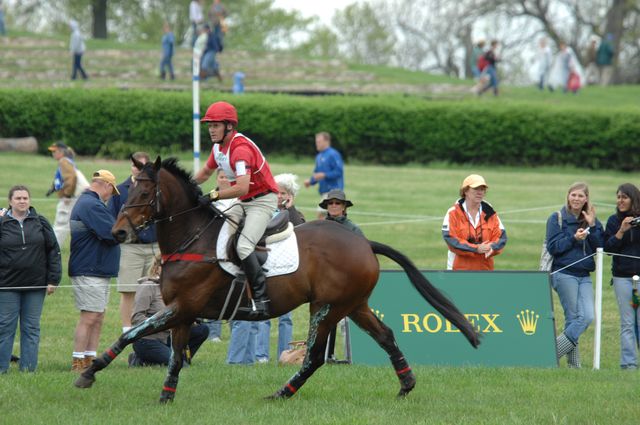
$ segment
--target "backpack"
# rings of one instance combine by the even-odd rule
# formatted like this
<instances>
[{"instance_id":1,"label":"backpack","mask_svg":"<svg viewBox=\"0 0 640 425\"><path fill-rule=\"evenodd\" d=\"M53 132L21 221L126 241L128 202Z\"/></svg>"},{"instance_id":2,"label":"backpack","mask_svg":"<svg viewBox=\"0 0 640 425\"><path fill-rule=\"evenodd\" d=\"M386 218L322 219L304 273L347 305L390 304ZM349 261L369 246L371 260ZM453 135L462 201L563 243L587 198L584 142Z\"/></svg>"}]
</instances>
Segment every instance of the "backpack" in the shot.
<instances>
[{"instance_id":1,"label":"backpack","mask_svg":"<svg viewBox=\"0 0 640 425\"><path fill-rule=\"evenodd\" d=\"M576 92L580 89L581 85L580 77L577 73L572 71L569 75L567 86L568 91Z\"/></svg>"},{"instance_id":2,"label":"backpack","mask_svg":"<svg viewBox=\"0 0 640 425\"><path fill-rule=\"evenodd\" d=\"M480 71L482 71L489 65L489 61L486 59L485 54L483 54L479 56L477 60L477 66Z\"/></svg>"},{"instance_id":3,"label":"backpack","mask_svg":"<svg viewBox=\"0 0 640 425\"><path fill-rule=\"evenodd\" d=\"M552 268L553 256L548 252L547 247L547 240L545 236L542 246L542 250L540 259L540 263L539 270L542 271L550 272ZM558 224L562 229L562 219L561 212L557 211Z\"/></svg>"}]
</instances>

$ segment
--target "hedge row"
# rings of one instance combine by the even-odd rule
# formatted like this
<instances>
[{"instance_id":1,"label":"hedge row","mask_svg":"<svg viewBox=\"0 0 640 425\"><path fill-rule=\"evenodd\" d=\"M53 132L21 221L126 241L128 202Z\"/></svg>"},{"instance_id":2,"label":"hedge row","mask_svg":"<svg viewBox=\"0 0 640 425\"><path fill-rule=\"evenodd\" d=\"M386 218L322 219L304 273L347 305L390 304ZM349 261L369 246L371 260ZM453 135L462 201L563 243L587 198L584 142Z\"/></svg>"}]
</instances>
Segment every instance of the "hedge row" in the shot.
<instances>
[{"instance_id":1,"label":"hedge row","mask_svg":"<svg viewBox=\"0 0 640 425\"><path fill-rule=\"evenodd\" d=\"M480 103L473 101L437 102L405 97L346 97L338 96L309 98L279 95L244 95L235 97L225 94L203 92L201 112L214 100L227 100L235 104L239 112L241 131L251 137L266 152L299 155L315 154L313 135L319 131L330 131L334 138L334 144L348 159L391 164L438 161L464 163L526 165L571 165L594 168L637 169L639 165L640 115L634 112L592 110L577 108L500 104L496 102ZM7 90L0 90L0 137L35 136L40 142L42 151L50 141L63 139L80 153L88 155L135 146L149 147L153 152L170 147L192 148L191 93L105 90ZM202 151L210 149L206 128L201 126Z\"/></svg>"}]
</instances>

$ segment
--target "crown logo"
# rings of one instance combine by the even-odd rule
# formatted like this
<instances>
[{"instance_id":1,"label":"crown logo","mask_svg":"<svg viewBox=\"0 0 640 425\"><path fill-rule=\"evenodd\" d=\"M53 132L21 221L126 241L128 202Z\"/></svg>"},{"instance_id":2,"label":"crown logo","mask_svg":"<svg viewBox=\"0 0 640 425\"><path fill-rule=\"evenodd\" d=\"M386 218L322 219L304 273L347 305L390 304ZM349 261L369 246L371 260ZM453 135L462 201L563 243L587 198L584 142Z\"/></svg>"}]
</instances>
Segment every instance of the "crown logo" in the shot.
<instances>
[{"instance_id":1,"label":"crown logo","mask_svg":"<svg viewBox=\"0 0 640 425\"><path fill-rule=\"evenodd\" d=\"M382 321L384 318L384 313L382 313L378 310L375 310L372 308L369 309Z\"/></svg>"},{"instance_id":2,"label":"crown logo","mask_svg":"<svg viewBox=\"0 0 640 425\"><path fill-rule=\"evenodd\" d=\"M535 334L536 330L537 323L539 316L532 310L527 309L524 311L522 311L516 316L525 335L531 335Z\"/></svg>"}]
</instances>

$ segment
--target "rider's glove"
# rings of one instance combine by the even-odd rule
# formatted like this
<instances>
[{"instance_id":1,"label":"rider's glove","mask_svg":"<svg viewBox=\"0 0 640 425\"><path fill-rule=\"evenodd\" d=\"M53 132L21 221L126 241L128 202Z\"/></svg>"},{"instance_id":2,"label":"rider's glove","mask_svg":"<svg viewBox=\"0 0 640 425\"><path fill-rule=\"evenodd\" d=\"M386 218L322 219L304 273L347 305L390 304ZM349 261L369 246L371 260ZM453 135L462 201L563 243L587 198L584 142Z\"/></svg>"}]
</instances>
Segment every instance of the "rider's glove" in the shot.
<instances>
[{"instance_id":1,"label":"rider's glove","mask_svg":"<svg viewBox=\"0 0 640 425\"><path fill-rule=\"evenodd\" d=\"M199 203L206 206L207 205L214 201L218 200L219 198L219 194L217 190L212 190L212 191L199 197L198 202L199 200Z\"/></svg>"}]
</instances>

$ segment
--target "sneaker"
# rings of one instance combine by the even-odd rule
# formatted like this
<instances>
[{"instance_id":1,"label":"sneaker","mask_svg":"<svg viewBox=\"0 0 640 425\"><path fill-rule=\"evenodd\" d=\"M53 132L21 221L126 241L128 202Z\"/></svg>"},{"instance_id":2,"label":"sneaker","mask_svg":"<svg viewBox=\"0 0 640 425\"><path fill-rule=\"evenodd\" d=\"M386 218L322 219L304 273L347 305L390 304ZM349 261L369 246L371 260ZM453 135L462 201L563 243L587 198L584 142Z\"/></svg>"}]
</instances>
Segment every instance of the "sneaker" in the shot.
<instances>
[{"instance_id":1,"label":"sneaker","mask_svg":"<svg viewBox=\"0 0 640 425\"><path fill-rule=\"evenodd\" d=\"M219 343L223 341L218 337L213 337L209 339L212 343Z\"/></svg>"},{"instance_id":2,"label":"sneaker","mask_svg":"<svg viewBox=\"0 0 640 425\"><path fill-rule=\"evenodd\" d=\"M338 359L334 357L330 357L326 359L326 363L329 364L350 364L348 360L338 360Z\"/></svg>"},{"instance_id":3,"label":"sneaker","mask_svg":"<svg viewBox=\"0 0 640 425\"><path fill-rule=\"evenodd\" d=\"M261 358L257 358L257 363L260 364L265 364L269 362L269 359L265 357L259 357Z\"/></svg>"},{"instance_id":4,"label":"sneaker","mask_svg":"<svg viewBox=\"0 0 640 425\"><path fill-rule=\"evenodd\" d=\"M19 361L20 359L19 357L12 354L10 360L10 362L14 362L15 363Z\"/></svg>"},{"instance_id":5,"label":"sneaker","mask_svg":"<svg viewBox=\"0 0 640 425\"><path fill-rule=\"evenodd\" d=\"M95 359L95 356L85 356L83 366L84 366L83 369L90 367Z\"/></svg>"},{"instance_id":6,"label":"sneaker","mask_svg":"<svg viewBox=\"0 0 640 425\"><path fill-rule=\"evenodd\" d=\"M133 352L129 354L128 359L128 366L131 367L137 367L141 366L141 363L137 356L135 352Z\"/></svg>"},{"instance_id":7,"label":"sneaker","mask_svg":"<svg viewBox=\"0 0 640 425\"><path fill-rule=\"evenodd\" d=\"M84 358L77 358L75 357L71 360L73 360L72 365L70 371L79 373L81 372L85 369L84 364Z\"/></svg>"}]
</instances>

